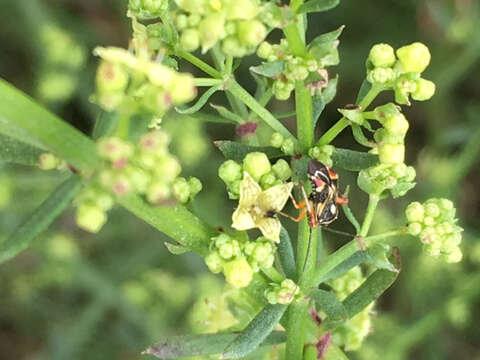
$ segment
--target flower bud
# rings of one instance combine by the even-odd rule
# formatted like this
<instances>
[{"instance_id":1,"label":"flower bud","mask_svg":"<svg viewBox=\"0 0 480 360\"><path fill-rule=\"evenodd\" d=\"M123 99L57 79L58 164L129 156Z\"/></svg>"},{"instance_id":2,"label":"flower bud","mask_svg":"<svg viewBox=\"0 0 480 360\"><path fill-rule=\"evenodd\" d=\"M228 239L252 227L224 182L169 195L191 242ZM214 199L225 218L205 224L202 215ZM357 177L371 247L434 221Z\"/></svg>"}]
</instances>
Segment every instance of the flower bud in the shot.
<instances>
[{"instance_id":1,"label":"flower bud","mask_svg":"<svg viewBox=\"0 0 480 360\"><path fill-rule=\"evenodd\" d=\"M186 179L182 177L179 177L174 181L173 186L173 194L177 200L181 203L185 203L189 201L190 195L190 188L188 183Z\"/></svg>"},{"instance_id":2,"label":"flower bud","mask_svg":"<svg viewBox=\"0 0 480 360\"><path fill-rule=\"evenodd\" d=\"M237 37L233 36L229 36L223 40L222 43L222 51L226 54L235 57L242 57L246 55L247 53L247 48L241 43L240 42Z\"/></svg>"},{"instance_id":3,"label":"flower bud","mask_svg":"<svg viewBox=\"0 0 480 360\"><path fill-rule=\"evenodd\" d=\"M188 52L192 52L194 51L199 47L200 43L200 39L198 31L195 29L190 28L183 31L180 38L180 44L183 49Z\"/></svg>"},{"instance_id":4,"label":"flower bud","mask_svg":"<svg viewBox=\"0 0 480 360\"><path fill-rule=\"evenodd\" d=\"M180 8L189 13L198 14L203 14L205 13L207 9L207 5L208 1L206 0L175 0L175 2Z\"/></svg>"},{"instance_id":5,"label":"flower bud","mask_svg":"<svg viewBox=\"0 0 480 360\"><path fill-rule=\"evenodd\" d=\"M78 208L76 214L76 222L79 227L83 229L92 233L97 233L103 226L106 223L107 219L106 213L99 208L95 206L88 204L81 204Z\"/></svg>"},{"instance_id":6,"label":"flower bud","mask_svg":"<svg viewBox=\"0 0 480 360\"><path fill-rule=\"evenodd\" d=\"M263 189L266 189L273 186L274 185L277 178L276 178L274 173L273 172L269 172L269 173L262 175L262 177L260 179L260 184Z\"/></svg>"},{"instance_id":7,"label":"flower bud","mask_svg":"<svg viewBox=\"0 0 480 360\"><path fill-rule=\"evenodd\" d=\"M173 81L173 88L170 93L172 99L175 104L180 104L185 103L193 99L196 95L196 88L194 84L194 79L191 74L183 73L177 73Z\"/></svg>"},{"instance_id":8,"label":"flower bud","mask_svg":"<svg viewBox=\"0 0 480 360\"><path fill-rule=\"evenodd\" d=\"M128 74L120 64L113 63L106 61L102 61L99 66L97 70L96 79L96 83L98 88L101 93L120 93L124 91L127 87L129 78Z\"/></svg>"},{"instance_id":9,"label":"flower bud","mask_svg":"<svg viewBox=\"0 0 480 360\"><path fill-rule=\"evenodd\" d=\"M54 155L50 153L44 153L40 155L39 160L39 165L40 169L45 170L51 170L56 168L59 162L58 158Z\"/></svg>"},{"instance_id":10,"label":"flower bud","mask_svg":"<svg viewBox=\"0 0 480 360\"><path fill-rule=\"evenodd\" d=\"M272 134L270 140L270 145L276 148L280 148L282 145L284 141L284 139L283 135L277 132L276 132Z\"/></svg>"},{"instance_id":11,"label":"flower bud","mask_svg":"<svg viewBox=\"0 0 480 360\"><path fill-rule=\"evenodd\" d=\"M449 263L457 263L461 261L463 256L463 255L460 248L456 247L451 253L446 256L446 261Z\"/></svg>"},{"instance_id":12,"label":"flower bud","mask_svg":"<svg viewBox=\"0 0 480 360\"><path fill-rule=\"evenodd\" d=\"M384 43L380 43L373 46L370 51L368 59L370 60L375 67L390 67L394 64L396 60L393 48L389 45Z\"/></svg>"},{"instance_id":13,"label":"flower bud","mask_svg":"<svg viewBox=\"0 0 480 360\"><path fill-rule=\"evenodd\" d=\"M262 175L263 175L271 171L271 165L269 160L265 153L258 152L254 152L247 154L243 161L243 166L244 170L248 172L252 177L255 181L259 181Z\"/></svg>"},{"instance_id":14,"label":"flower bud","mask_svg":"<svg viewBox=\"0 0 480 360\"><path fill-rule=\"evenodd\" d=\"M401 144L384 144L378 147L379 159L382 164L398 164L404 162L405 146Z\"/></svg>"},{"instance_id":15,"label":"flower bud","mask_svg":"<svg viewBox=\"0 0 480 360\"><path fill-rule=\"evenodd\" d=\"M409 45L397 49L397 56L402 66L404 71L408 73L422 73L430 63L431 56L428 47L418 41Z\"/></svg>"},{"instance_id":16,"label":"flower bud","mask_svg":"<svg viewBox=\"0 0 480 360\"><path fill-rule=\"evenodd\" d=\"M425 210L424 212L424 207L418 202L411 202L406 209L406 216L409 223L418 222L423 222L424 216Z\"/></svg>"},{"instance_id":17,"label":"flower bud","mask_svg":"<svg viewBox=\"0 0 480 360\"><path fill-rule=\"evenodd\" d=\"M286 154L287 155L293 155L295 150L295 146L293 140L289 138L287 139L285 139L281 147L282 152Z\"/></svg>"},{"instance_id":18,"label":"flower bud","mask_svg":"<svg viewBox=\"0 0 480 360\"><path fill-rule=\"evenodd\" d=\"M199 23L198 28L200 38L200 42L202 46L202 53L204 53L214 46L219 39L222 32L225 20L223 15L216 13L212 13L206 17Z\"/></svg>"},{"instance_id":19,"label":"flower bud","mask_svg":"<svg viewBox=\"0 0 480 360\"><path fill-rule=\"evenodd\" d=\"M272 167L273 172L279 180L285 181L288 180L291 176L292 172L288 163L288 162L283 159L279 159Z\"/></svg>"},{"instance_id":20,"label":"flower bud","mask_svg":"<svg viewBox=\"0 0 480 360\"><path fill-rule=\"evenodd\" d=\"M395 72L390 68L373 68L375 69L370 70L367 75L367 80L371 83L385 84L395 79Z\"/></svg>"},{"instance_id":21,"label":"flower bud","mask_svg":"<svg viewBox=\"0 0 480 360\"><path fill-rule=\"evenodd\" d=\"M263 41L267 34L267 31L265 27L260 21L256 20L246 20L244 21L240 21L237 25L237 31L238 37L241 43L247 47L251 48L255 47Z\"/></svg>"},{"instance_id":22,"label":"flower bud","mask_svg":"<svg viewBox=\"0 0 480 360\"><path fill-rule=\"evenodd\" d=\"M273 54L273 48L271 44L266 41L263 41L259 46L257 50L257 54L260 58L265 59L266 59Z\"/></svg>"},{"instance_id":23,"label":"flower bud","mask_svg":"<svg viewBox=\"0 0 480 360\"><path fill-rule=\"evenodd\" d=\"M242 169L241 165L240 165L233 160L227 160L219 167L218 174L221 179L226 183L231 183L242 178Z\"/></svg>"},{"instance_id":24,"label":"flower bud","mask_svg":"<svg viewBox=\"0 0 480 360\"><path fill-rule=\"evenodd\" d=\"M226 10L227 20L244 20L253 19L257 15L260 10L259 8L253 0L229 0L225 1L226 5Z\"/></svg>"},{"instance_id":25,"label":"flower bud","mask_svg":"<svg viewBox=\"0 0 480 360\"><path fill-rule=\"evenodd\" d=\"M408 231L411 235L416 236L417 236L421 233L422 229L422 225L420 223L416 222L413 222L408 225Z\"/></svg>"},{"instance_id":26,"label":"flower bud","mask_svg":"<svg viewBox=\"0 0 480 360\"><path fill-rule=\"evenodd\" d=\"M434 217L438 217L440 214L440 210L438 206L438 205L432 202L427 202L424 206L425 213L427 216Z\"/></svg>"},{"instance_id":27,"label":"flower bud","mask_svg":"<svg viewBox=\"0 0 480 360\"><path fill-rule=\"evenodd\" d=\"M242 257L229 262L224 265L224 272L227 282L236 288L242 288L248 286L252 279L253 275L253 271L245 258Z\"/></svg>"},{"instance_id":28,"label":"flower bud","mask_svg":"<svg viewBox=\"0 0 480 360\"><path fill-rule=\"evenodd\" d=\"M180 14L176 16L175 21L175 25L176 29L180 31L185 29L188 25L188 17L184 14Z\"/></svg>"},{"instance_id":29,"label":"flower bud","mask_svg":"<svg viewBox=\"0 0 480 360\"><path fill-rule=\"evenodd\" d=\"M411 95L414 100L421 101L429 100L434 94L435 92L435 84L431 81L422 78L417 80L416 85L417 85L416 89Z\"/></svg>"},{"instance_id":30,"label":"flower bud","mask_svg":"<svg viewBox=\"0 0 480 360\"><path fill-rule=\"evenodd\" d=\"M203 187L201 182L198 178L194 177L190 177L188 181L188 183L190 191L190 196L192 197L194 197L202 190L202 186Z\"/></svg>"},{"instance_id":31,"label":"flower bud","mask_svg":"<svg viewBox=\"0 0 480 360\"><path fill-rule=\"evenodd\" d=\"M223 267L223 261L220 257L218 253L216 251L209 253L205 259L205 262L207 266L212 273L218 273L222 271Z\"/></svg>"},{"instance_id":32,"label":"flower bud","mask_svg":"<svg viewBox=\"0 0 480 360\"><path fill-rule=\"evenodd\" d=\"M403 137L406 134L409 127L409 124L407 120L403 114L399 113L399 114L391 116L388 116L385 120L383 124L390 134Z\"/></svg>"},{"instance_id":33,"label":"flower bud","mask_svg":"<svg viewBox=\"0 0 480 360\"><path fill-rule=\"evenodd\" d=\"M170 195L171 194L171 190L169 186L163 182L159 181L160 182L155 182L150 185L147 189L146 195L149 202L153 204L156 204L166 200Z\"/></svg>"}]
</instances>

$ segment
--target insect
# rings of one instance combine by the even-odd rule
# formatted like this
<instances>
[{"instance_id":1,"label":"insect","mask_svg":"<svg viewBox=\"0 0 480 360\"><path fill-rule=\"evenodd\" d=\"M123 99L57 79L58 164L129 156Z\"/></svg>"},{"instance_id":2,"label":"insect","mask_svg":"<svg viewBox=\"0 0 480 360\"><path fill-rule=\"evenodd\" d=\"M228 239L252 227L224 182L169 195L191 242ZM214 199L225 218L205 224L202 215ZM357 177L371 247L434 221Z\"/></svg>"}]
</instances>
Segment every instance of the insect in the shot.
<instances>
[{"instance_id":1,"label":"insect","mask_svg":"<svg viewBox=\"0 0 480 360\"><path fill-rule=\"evenodd\" d=\"M304 196L304 201L297 203L292 195L292 201L296 209L302 210L297 218L290 218L297 222L307 216L311 228L315 228L319 226L325 226L333 222L338 216L338 205L347 204L349 200L338 193L338 174L323 164L315 160L310 160L307 169L308 178L312 186L312 190L311 195L307 196L303 187L301 188Z\"/></svg>"}]
</instances>

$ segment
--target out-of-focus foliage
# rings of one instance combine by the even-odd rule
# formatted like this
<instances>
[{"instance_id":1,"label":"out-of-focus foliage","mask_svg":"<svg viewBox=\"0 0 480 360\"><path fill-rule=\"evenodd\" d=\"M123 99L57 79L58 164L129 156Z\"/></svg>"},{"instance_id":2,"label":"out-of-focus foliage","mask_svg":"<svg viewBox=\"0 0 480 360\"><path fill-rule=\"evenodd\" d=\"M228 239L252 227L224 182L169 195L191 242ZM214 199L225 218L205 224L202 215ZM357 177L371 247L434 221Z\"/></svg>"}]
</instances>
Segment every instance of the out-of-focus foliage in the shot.
<instances>
[{"instance_id":1,"label":"out-of-focus foliage","mask_svg":"<svg viewBox=\"0 0 480 360\"><path fill-rule=\"evenodd\" d=\"M479 188L480 122L480 7L476 0L386 0L358 3L345 1L333 11L315 16L310 23L313 33L329 31L340 23L345 25L339 50L341 61L337 71L345 77L338 80L342 90L319 121L320 132L328 128L339 118L334 110L352 102L362 80L364 65L357 59L365 59L372 44L385 41L397 46L419 40L428 45L432 54L432 64L426 75L437 84L437 92L431 102L419 104L405 115L412 120L407 139L407 158L415 159L418 155L416 187L409 195L423 201L432 197L451 197L458 205L458 216L464 229L463 262L453 265L433 261L422 254L417 243L406 238L397 242L406 265L397 282L375 306L380 315L371 317L372 332L362 348L349 356L360 359L480 359L480 286L480 192ZM169 240L123 211L117 209L111 213L111 220L99 234L92 236L74 227L72 214L64 214L28 251L0 266L0 358L17 359L140 359L140 352L161 334L176 334L189 331L210 332L228 328L240 329L250 320L246 315L258 305L248 299L238 298L233 289L225 295L223 278L208 274L202 260L187 253L179 257L172 257L162 243ZM0 75L37 99L85 132L90 132L97 109L88 99L93 92L96 61L92 55L92 48L105 44L124 45L130 31L124 15L128 1L15 0L0 3ZM224 199L224 187L216 173L222 158L212 145L212 140L223 139L228 128L220 124L207 125L195 117L178 123L174 115L163 120L165 128L174 135L171 149L181 160L187 174L201 179L205 189L192 204L192 210L209 209L198 215L215 226L228 225L233 203ZM18 166L2 166L0 178L0 239L4 239L22 219L26 209L34 209L62 179L56 171L43 172ZM377 212L374 225L376 232L398 225L409 199L384 203ZM351 209L363 208L366 199L363 193L350 193ZM268 355L261 349L250 358L275 359L275 349ZM346 239L327 233L327 243L340 243ZM343 186L356 180L347 173L341 173ZM351 134L344 134L335 141L340 146L345 145ZM273 110L278 114L286 110L285 103L277 102ZM251 77L246 73L237 76L248 87ZM348 228L341 215L336 226Z\"/></svg>"}]
</instances>

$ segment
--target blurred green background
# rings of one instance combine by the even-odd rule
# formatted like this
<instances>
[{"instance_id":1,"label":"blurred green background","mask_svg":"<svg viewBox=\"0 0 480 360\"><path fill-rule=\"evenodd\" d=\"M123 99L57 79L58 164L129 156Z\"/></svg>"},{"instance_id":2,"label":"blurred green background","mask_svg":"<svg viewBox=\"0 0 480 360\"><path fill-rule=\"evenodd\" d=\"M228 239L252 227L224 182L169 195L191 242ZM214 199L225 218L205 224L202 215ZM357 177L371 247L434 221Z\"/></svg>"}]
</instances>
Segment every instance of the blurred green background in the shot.
<instances>
[{"instance_id":1,"label":"blurred green background","mask_svg":"<svg viewBox=\"0 0 480 360\"><path fill-rule=\"evenodd\" d=\"M374 232L403 224L403 209L413 200L423 201L434 196L449 197L456 202L461 226L465 228L462 246L464 261L453 265L431 260L422 254L420 245L409 237L397 240L404 263L399 279L377 303L373 321L374 329L362 349L349 355L354 359L480 359L480 168L478 158L480 154L480 2L476 0L405 0L344 1L335 10L309 18L310 37L346 25L340 44L341 65L334 69L340 75L338 95L319 120L319 132L325 130L339 118L336 108L353 102L364 76L364 63L371 45L385 41L396 47L420 40L430 47L433 62L424 76L437 84L437 92L433 100L404 109L411 126L407 138L407 163L417 168L417 187L400 200L384 200L376 214ZM109 222L98 235L87 234L76 227L70 210L62 215L49 230L35 241L33 247L0 266L0 359L138 359L141 351L163 334L214 331L235 322L226 308L223 279L209 274L201 259L191 254L172 256L163 244L165 237L121 209L110 212ZM98 45L128 46L130 26L125 15L127 0L0 0L0 75L85 132L90 131L100 108L88 101L93 91L96 63L91 50ZM205 188L193 205L196 214L216 226L228 226L234 202L227 200L224 186L215 174L222 159L211 141L235 137L232 126L206 124L193 118L167 119L164 126L173 134L173 150L180 158L186 174L200 177ZM0 164L0 236L3 240L63 179L62 173ZM352 209L361 217L368 197L355 187L355 173L341 173L342 185L353 184L350 196ZM252 57L244 60L240 78L246 87L254 90L247 68L259 59ZM348 130L336 140L336 145L357 148ZM328 247L333 249L349 239L327 235ZM273 102L274 113L292 109L292 102ZM339 219L332 227L346 231L352 231L343 219ZM379 104L391 99L390 93L377 100ZM195 71L183 63L182 71ZM224 99L219 95L212 102L221 103Z\"/></svg>"}]
</instances>

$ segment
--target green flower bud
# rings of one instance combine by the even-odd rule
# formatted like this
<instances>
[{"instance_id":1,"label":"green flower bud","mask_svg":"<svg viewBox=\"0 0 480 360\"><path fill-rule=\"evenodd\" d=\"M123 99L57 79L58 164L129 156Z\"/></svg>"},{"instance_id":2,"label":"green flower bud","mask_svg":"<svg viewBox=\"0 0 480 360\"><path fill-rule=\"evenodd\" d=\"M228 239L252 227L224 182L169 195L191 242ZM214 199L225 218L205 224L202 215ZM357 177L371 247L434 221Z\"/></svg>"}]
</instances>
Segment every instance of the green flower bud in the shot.
<instances>
[{"instance_id":1,"label":"green flower bud","mask_svg":"<svg viewBox=\"0 0 480 360\"><path fill-rule=\"evenodd\" d=\"M200 38L200 42L202 46L202 53L204 53L214 46L219 39L223 29L225 21L224 16L217 13L212 13L206 17L199 23L198 28Z\"/></svg>"},{"instance_id":2,"label":"green flower bud","mask_svg":"<svg viewBox=\"0 0 480 360\"><path fill-rule=\"evenodd\" d=\"M463 255L460 248L456 247L451 253L446 256L446 261L449 263L457 263L461 261L463 256Z\"/></svg>"},{"instance_id":3,"label":"green flower bud","mask_svg":"<svg viewBox=\"0 0 480 360\"><path fill-rule=\"evenodd\" d=\"M290 138L287 139L286 138L281 147L281 151L287 155L293 155L295 150L295 146L293 140Z\"/></svg>"},{"instance_id":4,"label":"green flower bud","mask_svg":"<svg viewBox=\"0 0 480 360\"><path fill-rule=\"evenodd\" d=\"M425 212L424 209L423 205L418 202L411 202L406 209L406 216L409 223L418 222L423 222Z\"/></svg>"},{"instance_id":5,"label":"green flower bud","mask_svg":"<svg viewBox=\"0 0 480 360\"><path fill-rule=\"evenodd\" d=\"M273 172L279 180L285 181L288 180L291 176L292 172L288 163L288 162L283 159L279 159L272 167Z\"/></svg>"},{"instance_id":6,"label":"green flower bud","mask_svg":"<svg viewBox=\"0 0 480 360\"><path fill-rule=\"evenodd\" d=\"M175 0L176 4L182 9L189 13L196 14L203 14L206 12L207 8L207 0Z\"/></svg>"},{"instance_id":7,"label":"green flower bud","mask_svg":"<svg viewBox=\"0 0 480 360\"><path fill-rule=\"evenodd\" d=\"M222 51L226 54L235 57L242 57L246 55L247 53L247 48L242 44L240 42L235 36L229 36L223 40L222 43Z\"/></svg>"},{"instance_id":8,"label":"green flower bud","mask_svg":"<svg viewBox=\"0 0 480 360\"><path fill-rule=\"evenodd\" d=\"M404 162L405 146L401 144L384 144L378 147L379 159L382 164L398 164Z\"/></svg>"},{"instance_id":9,"label":"green flower bud","mask_svg":"<svg viewBox=\"0 0 480 360\"><path fill-rule=\"evenodd\" d=\"M242 169L241 165L240 165L233 160L227 160L219 167L218 174L221 179L226 183L231 183L242 178Z\"/></svg>"},{"instance_id":10,"label":"green flower bud","mask_svg":"<svg viewBox=\"0 0 480 360\"><path fill-rule=\"evenodd\" d=\"M320 157L322 153L319 147L315 146L311 148L308 153L311 158L318 159L318 157Z\"/></svg>"},{"instance_id":11,"label":"green flower bud","mask_svg":"<svg viewBox=\"0 0 480 360\"><path fill-rule=\"evenodd\" d=\"M389 68L375 68L371 70L370 70L367 75L367 79L370 83L374 83L383 84L390 82L395 79L395 73L393 69Z\"/></svg>"},{"instance_id":12,"label":"green flower bud","mask_svg":"<svg viewBox=\"0 0 480 360\"><path fill-rule=\"evenodd\" d=\"M242 288L248 286L252 279L253 275L253 271L251 267L248 263L246 259L242 257L229 262L224 265L224 272L227 282L236 288Z\"/></svg>"},{"instance_id":13,"label":"green flower bud","mask_svg":"<svg viewBox=\"0 0 480 360\"><path fill-rule=\"evenodd\" d=\"M261 176L271 171L271 165L269 160L265 153L258 152L254 152L247 154L243 161L243 166L244 170L248 172L256 182L260 180Z\"/></svg>"},{"instance_id":14,"label":"green flower bud","mask_svg":"<svg viewBox=\"0 0 480 360\"><path fill-rule=\"evenodd\" d=\"M188 27L188 17L184 14L180 14L176 16L175 21L175 25L176 29L180 31Z\"/></svg>"},{"instance_id":15,"label":"green flower bud","mask_svg":"<svg viewBox=\"0 0 480 360\"><path fill-rule=\"evenodd\" d=\"M98 207L88 204L81 204L78 208L76 214L76 222L79 227L83 229L92 233L97 233L103 226L106 223L107 219L106 213Z\"/></svg>"},{"instance_id":16,"label":"green flower bud","mask_svg":"<svg viewBox=\"0 0 480 360\"><path fill-rule=\"evenodd\" d=\"M155 204L159 203L168 199L171 193L171 189L168 185L161 181L157 182L155 182L149 185L146 192L147 199L150 203Z\"/></svg>"},{"instance_id":17,"label":"green flower bud","mask_svg":"<svg viewBox=\"0 0 480 360\"><path fill-rule=\"evenodd\" d=\"M271 247L267 246L264 245L266 244L259 243L257 244L256 244L255 248L252 254L254 260L260 263L264 262L267 259L271 252Z\"/></svg>"},{"instance_id":18,"label":"green flower bud","mask_svg":"<svg viewBox=\"0 0 480 360\"><path fill-rule=\"evenodd\" d=\"M392 116L388 116L385 120L383 124L385 128L390 133L395 136L399 136L402 137L406 134L409 127L409 124L407 120L403 114L399 113L399 114Z\"/></svg>"},{"instance_id":19,"label":"green flower bud","mask_svg":"<svg viewBox=\"0 0 480 360\"><path fill-rule=\"evenodd\" d=\"M276 132L272 134L270 140L270 145L276 148L280 148L282 145L284 141L284 139L283 135L277 132Z\"/></svg>"},{"instance_id":20,"label":"green flower bud","mask_svg":"<svg viewBox=\"0 0 480 360\"><path fill-rule=\"evenodd\" d=\"M212 273L218 273L222 271L223 267L223 261L219 255L216 251L209 253L205 259L205 262L207 266Z\"/></svg>"},{"instance_id":21,"label":"green flower bud","mask_svg":"<svg viewBox=\"0 0 480 360\"><path fill-rule=\"evenodd\" d=\"M173 193L175 197L180 203L187 203L190 197L190 188L188 183L186 179L182 177L179 177L174 181L173 186Z\"/></svg>"},{"instance_id":22,"label":"green flower bud","mask_svg":"<svg viewBox=\"0 0 480 360\"><path fill-rule=\"evenodd\" d=\"M158 179L159 181L168 182L172 181L180 174L181 170L181 165L175 157L171 156L162 157L160 161L158 159L154 169L152 169L154 172L154 180Z\"/></svg>"},{"instance_id":23,"label":"green flower bud","mask_svg":"<svg viewBox=\"0 0 480 360\"><path fill-rule=\"evenodd\" d=\"M194 84L194 79L191 74L183 73L177 73L173 81L173 88L170 93L173 103L177 104L181 104L189 101L193 99L196 95L196 88Z\"/></svg>"},{"instance_id":24,"label":"green flower bud","mask_svg":"<svg viewBox=\"0 0 480 360\"><path fill-rule=\"evenodd\" d=\"M273 48L271 44L266 41L263 41L259 46L257 50L257 54L260 58L265 59L266 59L273 54Z\"/></svg>"},{"instance_id":25,"label":"green flower bud","mask_svg":"<svg viewBox=\"0 0 480 360\"><path fill-rule=\"evenodd\" d=\"M114 162L118 160L130 158L133 153L133 147L129 144L118 138L114 137L102 139L97 143L97 148L99 155L103 158Z\"/></svg>"},{"instance_id":26,"label":"green flower bud","mask_svg":"<svg viewBox=\"0 0 480 360\"><path fill-rule=\"evenodd\" d=\"M430 63L431 56L428 47L418 41L409 45L398 48L396 52L399 60L402 66L404 71L408 73L422 73Z\"/></svg>"},{"instance_id":27,"label":"green flower bud","mask_svg":"<svg viewBox=\"0 0 480 360\"><path fill-rule=\"evenodd\" d=\"M255 1L251 0L225 0L226 6L226 14L228 20L247 20L252 19L258 14L260 10Z\"/></svg>"},{"instance_id":28,"label":"green flower bud","mask_svg":"<svg viewBox=\"0 0 480 360\"><path fill-rule=\"evenodd\" d=\"M229 243L222 244L219 248L218 252L221 257L226 260L228 260L232 258L234 254L234 247L231 242L227 242Z\"/></svg>"},{"instance_id":29,"label":"green flower bud","mask_svg":"<svg viewBox=\"0 0 480 360\"><path fill-rule=\"evenodd\" d=\"M200 45L200 41L199 32L195 29L190 28L183 31L180 37L180 44L183 49L188 52L192 52L196 50Z\"/></svg>"},{"instance_id":30,"label":"green flower bud","mask_svg":"<svg viewBox=\"0 0 480 360\"><path fill-rule=\"evenodd\" d=\"M192 198L196 196L202 189L202 187L203 187L201 182L198 178L194 177L190 177L188 181L188 183L190 191L190 195Z\"/></svg>"},{"instance_id":31,"label":"green flower bud","mask_svg":"<svg viewBox=\"0 0 480 360\"><path fill-rule=\"evenodd\" d=\"M98 89L101 93L119 93L124 92L128 84L129 78L128 73L124 69L122 65L105 61L102 61L99 66L97 70L96 78L96 82Z\"/></svg>"},{"instance_id":32,"label":"green flower bud","mask_svg":"<svg viewBox=\"0 0 480 360\"><path fill-rule=\"evenodd\" d=\"M278 296L276 291L270 291L268 292L267 292L265 296L266 296L267 302L273 305L277 304L278 302L277 300Z\"/></svg>"},{"instance_id":33,"label":"green flower bud","mask_svg":"<svg viewBox=\"0 0 480 360\"><path fill-rule=\"evenodd\" d=\"M51 170L56 168L59 162L58 158L54 155L50 153L44 153L40 155L39 160L39 165L40 169L45 170Z\"/></svg>"},{"instance_id":34,"label":"green flower bud","mask_svg":"<svg viewBox=\"0 0 480 360\"><path fill-rule=\"evenodd\" d=\"M384 43L380 43L373 46L370 51L368 59L370 60L375 67L392 67L396 60L393 48L389 45Z\"/></svg>"},{"instance_id":35,"label":"green flower bud","mask_svg":"<svg viewBox=\"0 0 480 360\"><path fill-rule=\"evenodd\" d=\"M241 43L246 46L250 48L255 47L263 41L267 34L267 30L261 22L257 20L244 20L246 21L241 21L237 23L237 31L238 37Z\"/></svg>"},{"instance_id":36,"label":"green flower bud","mask_svg":"<svg viewBox=\"0 0 480 360\"><path fill-rule=\"evenodd\" d=\"M449 211L455 208L453 202L447 199L439 199L438 204L443 210Z\"/></svg>"},{"instance_id":37,"label":"green flower bud","mask_svg":"<svg viewBox=\"0 0 480 360\"><path fill-rule=\"evenodd\" d=\"M211 239L215 241L214 242L215 246L218 248L224 244L229 243L230 243L232 239L226 234L223 233L214 238Z\"/></svg>"},{"instance_id":38,"label":"green flower bud","mask_svg":"<svg viewBox=\"0 0 480 360\"><path fill-rule=\"evenodd\" d=\"M276 178L274 173L273 172L269 172L269 173L262 175L262 177L260 179L260 184L263 189L266 189L274 185L277 178Z\"/></svg>"},{"instance_id":39,"label":"green flower bud","mask_svg":"<svg viewBox=\"0 0 480 360\"><path fill-rule=\"evenodd\" d=\"M440 209L437 204L436 204L432 202L427 202L424 207L425 215L432 217L438 217L440 214Z\"/></svg>"},{"instance_id":40,"label":"green flower bud","mask_svg":"<svg viewBox=\"0 0 480 360\"><path fill-rule=\"evenodd\" d=\"M431 81L424 79L418 79L416 82L416 89L411 95L414 100L421 101L429 100L434 94L436 89L435 84Z\"/></svg>"},{"instance_id":41,"label":"green flower bud","mask_svg":"<svg viewBox=\"0 0 480 360\"><path fill-rule=\"evenodd\" d=\"M238 199L240 191L241 180L236 180L231 183L228 184L229 198L232 199Z\"/></svg>"},{"instance_id":42,"label":"green flower bud","mask_svg":"<svg viewBox=\"0 0 480 360\"><path fill-rule=\"evenodd\" d=\"M421 233L422 229L422 225L421 224L417 222L413 222L408 225L408 231L411 235L416 236L417 236Z\"/></svg>"}]
</instances>

